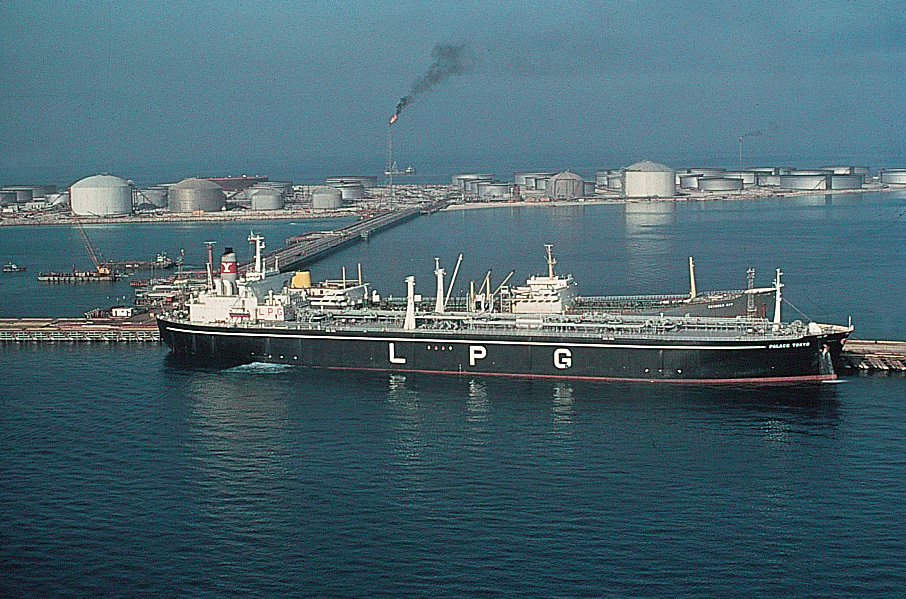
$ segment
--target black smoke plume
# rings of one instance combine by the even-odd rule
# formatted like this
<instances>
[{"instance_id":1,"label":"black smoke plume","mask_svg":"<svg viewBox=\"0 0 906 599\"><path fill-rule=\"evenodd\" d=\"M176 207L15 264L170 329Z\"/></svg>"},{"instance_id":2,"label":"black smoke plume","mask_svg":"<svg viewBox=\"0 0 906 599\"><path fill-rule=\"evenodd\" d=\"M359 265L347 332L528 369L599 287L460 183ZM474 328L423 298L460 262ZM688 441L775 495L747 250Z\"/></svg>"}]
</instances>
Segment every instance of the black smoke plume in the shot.
<instances>
[{"instance_id":1,"label":"black smoke plume","mask_svg":"<svg viewBox=\"0 0 906 599\"><path fill-rule=\"evenodd\" d=\"M467 72L470 68L468 52L468 46L464 43L458 44L440 44L435 46L431 53L433 60L427 72L416 79L413 83L407 95L400 99L390 123L393 123L404 108L410 104L419 96L431 91L436 86L454 75L459 75Z\"/></svg>"}]
</instances>

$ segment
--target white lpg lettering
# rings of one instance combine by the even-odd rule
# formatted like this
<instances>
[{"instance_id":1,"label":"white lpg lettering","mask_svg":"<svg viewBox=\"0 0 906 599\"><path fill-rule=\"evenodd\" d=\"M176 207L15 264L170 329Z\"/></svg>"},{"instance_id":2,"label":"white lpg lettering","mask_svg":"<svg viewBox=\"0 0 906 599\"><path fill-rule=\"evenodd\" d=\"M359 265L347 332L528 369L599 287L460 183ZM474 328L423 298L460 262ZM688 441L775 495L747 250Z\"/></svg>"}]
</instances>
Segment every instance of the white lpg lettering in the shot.
<instances>
[{"instance_id":1,"label":"white lpg lettering","mask_svg":"<svg viewBox=\"0 0 906 599\"><path fill-rule=\"evenodd\" d=\"M559 348L553 352L553 362L555 367L559 369L566 369L572 366L571 350L564 348Z\"/></svg>"},{"instance_id":2,"label":"white lpg lettering","mask_svg":"<svg viewBox=\"0 0 906 599\"><path fill-rule=\"evenodd\" d=\"M389 344L389 359L390 363L395 364L406 364L406 357L397 357L395 354L395 345L392 341Z\"/></svg>"},{"instance_id":3,"label":"white lpg lettering","mask_svg":"<svg viewBox=\"0 0 906 599\"><path fill-rule=\"evenodd\" d=\"M470 366L475 366L477 360L484 359L487 355L487 349L483 346L470 346L469 351L469 360Z\"/></svg>"}]
</instances>

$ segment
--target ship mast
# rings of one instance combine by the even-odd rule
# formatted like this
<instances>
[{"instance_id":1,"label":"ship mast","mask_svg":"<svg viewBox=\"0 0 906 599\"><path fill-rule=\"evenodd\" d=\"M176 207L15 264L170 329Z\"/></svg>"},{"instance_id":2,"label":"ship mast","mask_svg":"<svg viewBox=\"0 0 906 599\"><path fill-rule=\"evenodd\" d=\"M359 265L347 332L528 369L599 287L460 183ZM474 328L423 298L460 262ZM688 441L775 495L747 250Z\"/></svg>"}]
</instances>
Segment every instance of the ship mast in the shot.
<instances>
[{"instance_id":1,"label":"ship mast","mask_svg":"<svg viewBox=\"0 0 906 599\"><path fill-rule=\"evenodd\" d=\"M781 282L781 275L783 274L779 268L776 270L777 276L775 282L775 292L776 290L775 306L773 323L778 325L781 321L781 303L782 299L781 294L781 288L784 286Z\"/></svg>"},{"instance_id":2,"label":"ship mast","mask_svg":"<svg viewBox=\"0 0 906 599\"><path fill-rule=\"evenodd\" d=\"M552 256L552 244L544 244L547 252L548 276L549 280L554 278L554 265L556 264L556 260Z\"/></svg>"}]
</instances>

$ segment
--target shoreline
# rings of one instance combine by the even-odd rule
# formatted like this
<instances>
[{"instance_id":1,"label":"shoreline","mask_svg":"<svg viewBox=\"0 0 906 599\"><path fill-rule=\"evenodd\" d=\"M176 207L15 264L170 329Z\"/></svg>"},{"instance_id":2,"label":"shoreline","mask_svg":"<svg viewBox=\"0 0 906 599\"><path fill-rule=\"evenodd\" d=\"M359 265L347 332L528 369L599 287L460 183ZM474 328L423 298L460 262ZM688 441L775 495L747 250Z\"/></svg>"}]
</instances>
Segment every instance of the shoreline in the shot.
<instances>
[{"instance_id":1,"label":"shoreline","mask_svg":"<svg viewBox=\"0 0 906 599\"><path fill-rule=\"evenodd\" d=\"M0 226L70 226L79 222L83 224L120 224L195 223L211 222L216 223L263 220L271 220L357 218L364 212L369 212L379 209L366 204L359 207L315 212L310 209L294 209L271 211L230 211L199 214L183 213L170 213L108 216L104 217L76 217L61 214L21 217L0 216ZM856 189L822 190L780 190L761 188L732 192L697 192L670 197L632 198L613 196L581 198L568 200L524 201L483 201L452 203L442 209L446 211L510 207L559 207L570 206L632 204L660 204L686 202L734 201L811 196L845 195L906 190L906 185L884 184L873 184L867 187ZM399 206L412 206L419 202L401 202Z\"/></svg>"}]
</instances>

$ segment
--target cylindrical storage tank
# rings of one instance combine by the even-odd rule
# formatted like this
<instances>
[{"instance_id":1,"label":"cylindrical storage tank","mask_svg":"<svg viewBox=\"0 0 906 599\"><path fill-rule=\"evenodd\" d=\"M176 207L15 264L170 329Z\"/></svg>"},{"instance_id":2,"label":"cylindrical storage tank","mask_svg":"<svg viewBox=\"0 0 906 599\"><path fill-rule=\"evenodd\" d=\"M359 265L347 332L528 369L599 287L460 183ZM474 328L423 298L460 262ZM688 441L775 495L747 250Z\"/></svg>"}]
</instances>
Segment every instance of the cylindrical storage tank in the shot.
<instances>
[{"instance_id":1,"label":"cylindrical storage tank","mask_svg":"<svg viewBox=\"0 0 906 599\"><path fill-rule=\"evenodd\" d=\"M167 188L164 186L157 186L136 191L136 201L137 205L148 204L158 208L166 207L167 203Z\"/></svg>"},{"instance_id":2,"label":"cylindrical storage tank","mask_svg":"<svg viewBox=\"0 0 906 599\"><path fill-rule=\"evenodd\" d=\"M278 189L261 189L251 196L251 210L279 210L284 208L284 196Z\"/></svg>"},{"instance_id":3,"label":"cylindrical storage tank","mask_svg":"<svg viewBox=\"0 0 906 599\"><path fill-rule=\"evenodd\" d=\"M116 176L103 174L87 177L73 184L70 188L70 203L73 214L80 215L102 216L131 213L133 208L133 188L128 182Z\"/></svg>"},{"instance_id":4,"label":"cylindrical storage tank","mask_svg":"<svg viewBox=\"0 0 906 599\"><path fill-rule=\"evenodd\" d=\"M820 167L820 170L829 171L833 174L838 175L846 175L853 174L853 167L848 165L838 165L836 166L824 166Z\"/></svg>"},{"instance_id":5,"label":"cylindrical storage tank","mask_svg":"<svg viewBox=\"0 0 906 599\"><path fill-rule=\"evenodd\" d=\"M755 172L744 170L742 171L725 171L722 177L730 178L739 179L743 181L744 185L754 185L756 182L756 176Z\"/></svg>"},{"instance_id":6,"label":"cylindrical storage tank","mask_svg":"<svg viewBox=\"0 0 906 599\"><path fill-rule=\"evenodd\" d=\"M465 192L473 194L478 194L480 185L486 183L490 183L494 181L493 177L488 178L473 178L464 180L465 188Z\"/></svg>"},{"instance_id":7,"label":"cylindrical storage tank","mask_svg":"<svg viewBox=\"0 0 906 599\"><path fill-rule=\"evenodd\" d=\"M868 166L852 166L852 174L859 175L863 177L863 183L869 182L870 178L870 170Z\"/></svg>"},{"instance_id":8,"label":"cylindrical storage tank","mask_svg":"<svg viewBox=\"0 0 906 599\"><path fill-rule=\"evenodd\" d=\"M553 176L546 181L545 189L548 196L552 199L559 199L568 200L583 197L584 191L584 181L582 177L574 173L568 171L564 171Z\"/></svg>"},{"instance_id":9,"label":"cylindrical storage tank","mask_svg":"<svg viewBox=\"0 0 906 599\"><path fill-rule=\"evenodd\" d=\"M885 168L879 170L879 177L881 183L902 185L906 184L906 168Z\"/></svg>"},{"instance_id":10,"label":"cylindrical storage tank","mask_svg":"<svg viewBox=\"0 0 906 599\"><path fill-rule=\"evenodd\" d=\"M479 196L488 199L500 199L510 197L512 196L512 189L510 183L500 182L481 182L478 186L478 192Z\"/></svg>"},{"instance_id":11,"label":"cylindrical storage tank","mask_svg":"<svg viewBox=\"0 0 906 599\"><path fill-rule=\"evenodd\" d=\"M723 168L718 168L706 167L704 168L690 168L682 169L677 172L681 175L688 174L697 174L708 177L722 177L727 170Z\"/></svg>"},{"instance_id":12,"label":"cylindrical storage tank","mask_svg":"<svg viewBox=\"0 0 906 599\"><path fill-rule=\"evenodd\" d=\"M345 200L356 200L363 199L365 195L365 188L363 184L359 182L345 182L335 186L340 190L342 199Z\"/></svg>"},{"instance_id":13,"label":"cylindrical storage tank","mask_svg":"<svg viewBox=\"0 0 906 599\"><path fill-rule=\"evenodd\" d=\"M678 175L679 181L679 185L681 189L698 189L698 181L703 175L696 173L694 174L682 174Z\"/></svg>"},{"instance_id":14,"label":"cylindrical storage tank","mask_svg":"<svg viewBox=\"0 0 906 599\"><path fill-rule=\"evenodd\" d=\"M284 197L289 197L293 195L293 183L290 181L267 181L257 185L262 189L269 189L276 190Z\"/></svg>"},{"instance_id":15,"label":"cylindrical storage tank","mask_svg":"<svg viewBox=\"0 0 906 599\"><path fill-rule=\"evenodd\" d=\"M675 183L675 171L665 165L648 160L644 160L623 169L623 195L627 197L672 197L676 196Z\"/></svg>"},{"instance_id":16,"label":"cylindrical storage tank","mask_svg":"<svg viewBox=\"0 0 906 599\"><path fill-rule=\"evenodd\" d=\"M514 180L516 184L523 188L544 189L543 181L544 181L555 173L545 172L524 172L514 174ZM540 179L542 183L541 187L536 187L536 182Z\"/></svg>"},{"instance_id":17,"label":"cylindrical storage tank","mask_svg":"<svg viewBox=\"0 0 906 599\"><path fill-rule=\"evenodd\" d=\"M595 183L597 187L603 188L608 187L608 182L611 177L616 176L620 176L622 172L618 169L608 169L604 170L600 170L596 171L595 176Z\"/></svg>"},{"instance_id":18,"label":"cylindrical storage tank","mask_svg":"<svg viewBox=\"0 0 906 599\"><path fill-rule=\"evenodd\" d=\"M25 186L5 186L2 191L11 193L15 195L14 203L23 203L31 201L34 197L34 191L31 187Z\"/></svg>"},{"instance_id":19,"label":"cylindrical storage tank","mask_svg":"<svg viewBox=\"0 0 906 599\"><path fill-rule=\"evenodd\" d=\"M756 184L759 186L780 186L780 175L776 174L760 173L756 173Z\"/></svg>"},{"instance_id":20,"label":"cylindrical storage tank","mask_svg":"<svg viewBox=\"0 0 906 599\"><path fill-rule=\"evenodd\" d=\"M787 174L794 175L805 176L822 175L833 174L829 171L824 169L793 169Z\"/></svg>"},{"instance_id":21,"label":"cylindrical storage tank","mask_svg":"<svg viewBox=\"0 0 906 599\"><path fill-rule=\"evenodd\" d=\"M168 206L170 212L185 213L199 211L212 212L222 210L225 206L225 197L223 188L218 184L209 180L194 178L188 178L168 188Z\"/></svg>"},{"instance_id":22,"label":"cylindrical storage tank","mask_svg":"<svg viewBox=\"0 0 906 599\"><path fill-rule=\"evenodd\" d=\"M524 188L527 184L526 183L526 176L531 173L526 173L514 173L514 184Z\"/></svg>"},{"instance_id":23,"label":"cylindrical storage tank","mask_svg":"<svg viewBox=\"0 0 906 599\"><path fill-rule=\"evenodd\" d=\"M452 175L452 184L464 190L468 190L468 181L478 179L486 181L494 181L494 175L485 173L467 173L465 174Z\"/></svg>"},{"instance_id":24,"label":"cylindrical storage tank","mask_svg":"<svg viewBox=\"0 0 906 599\"><path fill-rule=\"evenodd\" d=\"M365 188L370 188L377 187L377 177L371 176L335 176L326 178L325 184L329 186L337 186L344 183L360 183Z\"/></svg>"},{"instance_id":25,"label":"cylindrical storage tank","mask_svg":"<svg viewBox=\"0 0 906 599\"><path fill-rule=\"evenodd\" d=\"M335 187L329 186L318 186L312 189L312 208L318 210L332 210L342 207L342 198L341 191Z\"/></svg>"},{"instance_id":26,"label":"cylindrical storage tank","mask_svg":"<svg viewBox=\"0 0 906 599\"><path fill-rule=\"evenodd\" d=\"M547 181L555 174L553 173L535 173L534 175L528 176L526 180L529 187L536 190L546 190Z\"/></svg>"},{"instance_id":27,"label":"cylindrical storage tank","mask_svg":"<svg viewBox=\"0 0 906 599\"><path fill-rule=\"evenodd\" d=\"M784 189L803 190L825 190L829 188L829 179L831 175L825 172L818 174L802 174L799 170L794 174L780 175L780 187Z\"/></svg>"},{"instance_id":28,"label":"cylindrical storage tank","mask_svg":"<svg viewBox=\"0 0 906 599\"><path fill-rule=\"evenodd\" d=\"M835 174L830 177L831 182L830 189L861 189L864 181L863 175L855 174Z\"/></svg>"},{"instance_id":29,"label":"cylindrical storage tank","mask_svg":"<svg viewBox=\"0 0 906 599\"><path fill-rule=\"evenodd\" d=\"M744 181L738 178L724 177L700 177L698 180L698 189L701 191L731 191L742 190L744 186Z\"/></svg>"},{"instance_id":30,"label":"cylindrical storage tank","mask_svg":"<svg viewBox=\"0 0 906 599\"><path fill-rule=\"evenodd\" d=\"M1 190L8 191L22 191L26 192L30 191L31 193L27 201L36 198L45 198L49 195L57 192L57 188L56 185L48 184L38 184L36 185L16 185L4 186Z\"/></svg>"}]
</instances>

